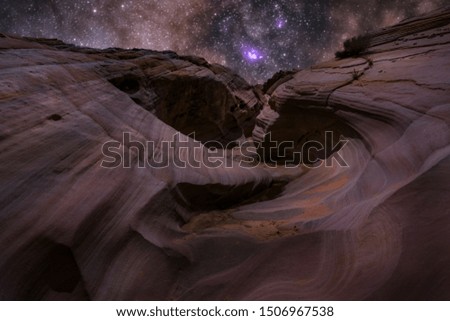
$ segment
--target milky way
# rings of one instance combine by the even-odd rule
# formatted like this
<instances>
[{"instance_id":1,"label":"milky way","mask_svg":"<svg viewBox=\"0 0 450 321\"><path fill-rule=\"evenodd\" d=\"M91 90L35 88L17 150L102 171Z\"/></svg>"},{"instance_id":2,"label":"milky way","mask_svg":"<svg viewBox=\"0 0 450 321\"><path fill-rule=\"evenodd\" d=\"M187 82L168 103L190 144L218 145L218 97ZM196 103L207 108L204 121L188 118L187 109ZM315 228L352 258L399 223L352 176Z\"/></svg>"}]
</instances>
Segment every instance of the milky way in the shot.
<instances>
[{"instance_id":1,"label":"milky way","mask_svg":"<svg viewBox=\"0 0 450 321\"><path fill-rule=\"evenodd\" d=\"M331 58L346 38L396 23L405 18L427 12L445 4L446 0L398 0L386 1L364 0L322 1L291 0L269 1L253 0L242 1L232 0L224 1L202 0L84 0L80 1L60 0L49 1L41 0L0 0L0 32L37 37L57 38L76 45L100 48L112 47L135 48L145 48L159 50L173 50L179 53L203 56L210 62L219 63L230 67L251 82L262 82L278 70L304 68L323 60Z\"/></svg>"}]
</instances>

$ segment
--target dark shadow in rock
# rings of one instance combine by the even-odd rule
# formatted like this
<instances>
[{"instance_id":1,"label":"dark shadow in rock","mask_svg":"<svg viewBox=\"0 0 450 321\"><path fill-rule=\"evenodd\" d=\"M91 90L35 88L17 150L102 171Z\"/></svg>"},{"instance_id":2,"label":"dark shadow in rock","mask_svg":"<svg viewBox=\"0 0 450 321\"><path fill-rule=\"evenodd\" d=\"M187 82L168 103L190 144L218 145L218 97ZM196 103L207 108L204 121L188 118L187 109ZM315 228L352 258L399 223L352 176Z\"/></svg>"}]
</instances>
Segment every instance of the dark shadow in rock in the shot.
<instances>
[{"instance_id":1,"label":"dark shadow in rock","mask_svg":"<svg viewBox=\"0 0 450 321\"><path fill-rule=\"evenodd\" d=\"M46 118L49 120L58 121L62 119L62 116L58 114L53 114L48 117Z\"/></svg>"},{"instance_id":2,"label":"dark shadow in rock","mask_svg":"<svg viewBox=\"0 0 450 321\"><path fill-rule=\"evenodd\" d=\"M81 275L72 252L70 248L61 244L54 243L49 246L49 252L43 263L45 267L41 278L55 291L60 292L72 292L81 279Z\"/></svg>"},{"instance_id":3,"label":"dark shadow in rock","mask_svg":"<svg viewBox=\"0 0 450 321\"><path fill-rule=\"evenodd\" d=\"M118 77L114 78L113 78L109 80L111 84L112 84L117 88L126 93L130 95L135 93L139 91L140 87L140 85L138 77L130 74L129 74Z\"/></svg>"},{"instance_id":4,"label":"dark shadow in rock","mask_svg":"<svg viewBox=\"0 0 450 321\"><path fill-rule=\"evenodd\" d=\"M2 284L2 293L1 297L4 299L25 300L36 300L44 298L49 291L54 291L60 293L72 293L83 280L77 263L70 247L53 241L47 238L38 238L24 248L8 261L11 262L8 269L0 279L0 284ZM84 296L78 299L87 299ZM84 295L88 295L84 290Z\"/></svg>"},{"instance_id":5,"label":"dark shadow in rock","mask_svg":"<svg viewBox=\"0 0 450 321\"><path fill-rule=\"evenodd\" d=\"M218 184L195 185L188 183L180 183L172 190L175 200L184 207L194 211L224 210L252 203L274 199L282 193L287 182L281 181L265 184L256 185L252 182L238 186L230 186Z\"/></svg>"},{"instance_id":6,"label":"dark shadow in rock","mask_svg":"<svg viewBox=\"0 0 450 321\"><path fill-rule=\"evenodd\" d=\"M267 201L275 199L281 195L289 181L285 180L281 180L277 181L273 181L271 185L269 187L254 195L237 204L236 203L236 207L254 203Z\"/></svg>"},{"instance_id":7,"label":"dark shadow in rock","mask_svg":"<svg viewBox=\"0 0 450 321\"><path fill-rule=\"evenodd\" d=\"M266 135L261 142L255 141L258 153L261 157L262 161L281 165L286 164L294 165L302 163L305 164L311 164L329 157L343 147L341 137L348 138L360 138L360 135L348 124L330 110L325 109L324 107L305 106L300 106L295 102L287 102L281 107L280 116L268 130Z\"/></svg>"},{"instance_id":8,"label":"dark shadow in rock","mask_svg":"<svg viewBox=\"0 0 450 321\"><path fill-rule=\"evenodd\" d=\"M162 121L184 134L191 136L195 132L195 139L204 143L212 141L216 141L224 146L242 136L243 132L230 110L232 106L237 103L228 88L222 83L212 78L200 78L188 76L179 76L171 78L161 78L152 80L152 85L158 97L155 106L156 116Z\"/></svg>"}]
</instances>

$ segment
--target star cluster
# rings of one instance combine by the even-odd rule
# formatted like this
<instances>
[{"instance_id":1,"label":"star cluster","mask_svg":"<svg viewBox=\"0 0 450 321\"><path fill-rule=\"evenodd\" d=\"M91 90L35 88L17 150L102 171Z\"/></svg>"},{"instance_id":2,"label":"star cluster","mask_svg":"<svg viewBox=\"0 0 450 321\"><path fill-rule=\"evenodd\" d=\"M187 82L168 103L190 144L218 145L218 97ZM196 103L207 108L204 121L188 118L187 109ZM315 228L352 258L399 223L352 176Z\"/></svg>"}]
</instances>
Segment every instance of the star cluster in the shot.
<instances>
[{"instance_id":1,"label":"star cluster","mask_svg":"<svg viewBox=\"0 0 450 321\"><path fill-rule=\"evenodd\" d=\"M444 5L447 0L364 0L344 0L340 1L324 0L309 1L305 0L281 0L277 1L259 0L227 0L221 1L207 0L35 0L0 0L0 32L36 37L58 38L66 42L82 46L101 48L111 47L134 48L145 48L157 50L173 50L179 53L202 56L209 61L230 67L252 83L262 82L280 69L300 69L333 57L334 53L346 38L396 23L407 17L427 12Z\"/></svg>"}]
</instances>

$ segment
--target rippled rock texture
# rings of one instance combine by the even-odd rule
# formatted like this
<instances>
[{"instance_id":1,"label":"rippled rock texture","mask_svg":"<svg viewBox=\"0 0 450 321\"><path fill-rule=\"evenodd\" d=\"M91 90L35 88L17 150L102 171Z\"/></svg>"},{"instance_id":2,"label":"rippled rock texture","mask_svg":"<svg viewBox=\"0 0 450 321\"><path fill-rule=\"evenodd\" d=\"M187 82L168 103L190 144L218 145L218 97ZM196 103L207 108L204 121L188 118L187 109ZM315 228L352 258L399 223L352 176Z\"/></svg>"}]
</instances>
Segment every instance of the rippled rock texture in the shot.
<instances>
[{"instance_id":1,"label":"rippled rock texture","mask_svg":"<svg viewBox=\"0 0 450 321\"><path fill-rule=\"evenodd\" d=\"M56 40L19 38L6 35L0 36L0 253L0 299L82 299L105 300L167 299L190 300L273 300L450 299L450 207L450 9L443 9L370 35L370 46L358 56L332 60L305 70L280 74L264 88L253 87L227 69L195 57L179 56L172 52L114 49L100 50L72 47ZM233 153L238 142L264 147L270 135L276 142L295 141L288 153L295 153L307 141L325 142L326 132L333 132L334 151L348 166L333 161L330 166L314 166L301 160L288 169L283 162L271 162L273 150L257 148L262 161L251 166L240 166L243 155ZM220 152L230 166L140 166L145 160L165 157L173 161L178 156L164 150L164 142L171 142L178 131L185 142L181 159L203 155L209 144L227 145ZM128 167L103 168L102 147L108 141L120 142ZM153 142L153 154L142 156L138 143ZM315 153L316 160L332 156ZM133 140L123 140L125 131Z\"/></svg>"}]
</instances>

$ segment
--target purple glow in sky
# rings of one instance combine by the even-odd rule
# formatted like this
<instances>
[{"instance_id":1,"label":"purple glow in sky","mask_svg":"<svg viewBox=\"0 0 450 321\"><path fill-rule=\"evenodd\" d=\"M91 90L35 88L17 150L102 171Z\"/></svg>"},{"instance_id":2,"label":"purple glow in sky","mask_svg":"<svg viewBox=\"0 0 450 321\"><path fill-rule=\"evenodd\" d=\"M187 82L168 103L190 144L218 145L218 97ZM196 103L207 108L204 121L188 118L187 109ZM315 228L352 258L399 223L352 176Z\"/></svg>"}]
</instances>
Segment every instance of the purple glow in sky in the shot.
<instances>
[{"instance_id":1,"label":"purple glow in sky","mask_svg":"<svg viewBox=\"0 0 450 321\"><path fill-rule=\"evenodd\" d=\"M333 59L335 51L340 49L345 39L394 24L405 18L416 16L449 4L449 0L393 0L389 1L373 0L366 1L350 0L331 1L327 0L286 0L272 1L254 0L250 1L178 0L165 1L147 0L118 0L28 1L20 0L14 1L0 0L0 32L35 37L57 38L74 45L101 48L115 47L130 48L142 48L156 50L172 50L181 55L192 55L204 57L208 62L222 64L234 70L252 83L263 82L279 70L303 69L324 60Z\"/></svg>"},{"instance_id":2,"label":"purple glow in sky","mask_svg":"<svg viewBox=\"0 0 450 321\"><path fill-rule=\"evenodd\" d=\"M246 60L251 61L257 61L263 59L264 57L260 51L260 50L250 47L252 48L245 48L243 51L243 55Z\"/></svg>"},{"instance_id":3,"label":"purple glow in sky","mask_svg":"<svg viewBox=\"0 0 450 321\"><path fill-rule=\"evenodd\" d=\"M277 20L276 18L276 27L279 29L283 28L287 22L287 20L282 18L278 18Z\"/></svg>"}]
</instances>

